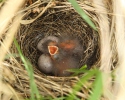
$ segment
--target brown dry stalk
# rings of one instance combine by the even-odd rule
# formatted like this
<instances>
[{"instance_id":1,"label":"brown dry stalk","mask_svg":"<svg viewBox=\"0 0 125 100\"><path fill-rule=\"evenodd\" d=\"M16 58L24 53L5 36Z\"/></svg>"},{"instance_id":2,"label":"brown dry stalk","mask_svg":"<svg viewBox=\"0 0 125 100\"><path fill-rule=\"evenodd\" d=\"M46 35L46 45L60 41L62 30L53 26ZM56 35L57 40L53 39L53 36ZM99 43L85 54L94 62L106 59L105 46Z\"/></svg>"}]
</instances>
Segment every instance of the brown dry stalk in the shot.
<instances>
[{"instance_id":1,"label":"brown dry stalk","mask_svg":"<svg viewBox=\"0 0 125 100\"><path fill-rule=\"evenodd\" d=\"M125 78L124 80L125 76L125 10L123 5L125 5L125 2L121 2L124 0L115 0L113 1L114 5L114 14L122 15L124 16L117 16L117 15L115 16L116 20L115 21L116 29L115 34L117 47L118 57L118 63L117 67L118 67L115 74L116 76L115 84L114 89L115 89L114 92L114 98L111 100L124 100L125 98Z\"/></svg>"},{"instance_id":2,"label":"brown dry stalk","mask_svg":"<svg viewBox=\"0 0 125 100\"><path fill-rule=\"evenodd\" d=\"M3 34L8 26L8 25L12 20L12 19L16 13L20 8L24 2L24 0L17 0L19 1L15 0L8 0L4 3L6 4L1 8L0 15L0 36Z\"/></svg>"},{"instance_id":3,"label":"brown dry stalk","mask_svg":"<svg viewBox=\"0 0 125 100\"><path fill-rule=\"evenodd\" d=\"M74 12L73 8L70 4L69 2L63 0L63 1L60 0L58 4L54 6L53 5L54 1L50 0L47 1L41 0L36 1L36 2L20 11L20 12L24 12L25 10L25 15L26 19L20 21L24 24L27 24L32 23L32 25L24 25L24 26L20 28L17 38L21 46L21 48L25 56L29 58L31 61L33 60L34 73L35 81L41 94L44 96L50 95L54 98L61 95L66 95L72 92L72 86L78 82L79 78L78 76L77 79L73 77L65 78L54 77L50 76L46 77L42 74L40 73L35 64L37 60L33 58L37 58L35 51L37 42L33 42L39 39L39 36L44 36L53 35L61 35L60 31L62 31L63 27L67 27L66 32L73 33L78 33L78 35L80 39L84 37L87 37L83 40L88 42L82 44L85 45L87 44L88 50L87 48L85 52L87 54L87 52L90 47L91 50L91 46L93 42L94 36L91 40L91 38L88 37L95 32L92 32L90 28L86 24L82 26L83 25L77 23L76 19L80 19L76 15L76 14L68 16L68 20L72 19L70 17L76 16L71 21L76 23L73 23L72 26L69 26L70 21L69 21L67 22L67 16L69 13ZM78 2L86 13L88 14L95 23L99 30L100 40L95 42L100 42L101 47L101 65L100 69L104 72L103 78L104 90L104 98L103 96L101 100L119 100L117 99L125 98L124 95L125 91L124 90L124 86L125 82L124 81L125 71L124 67L125 59L124 48L125 50L125 42L124 38L125 36L124 29L125 25L124 24L125 20L124 18L125 10L121 10L124 12L119 12L121 9L121 5L119 4L119 0L112 0L113 4L114 3L113 7L111 4L111 0L78 0ZM29 78L26 71L23 67L24 66L22 62L18 58L16 59L15 57L15 61L11 59L11 64L8 64L10 69L14 69L14 71L12 70L18 81L15 86L16 86L16 92L17 91L25 97L30 96ZM0 48L2 51L0 54L1 56L0 61L1 63L12 42L14 34L15 34L18 28L18 24L20 23L15 21L16 25L16 27L14 31L12 27L15 25L11 25L11 28L6 35L5 39ZM112 64L114 67L112 60L116 59L114 55L116 55L116 50L112 50L115 48L117 42L117 47L119 62L118 69L116 75L116 80L115 84L113 93L112 90L110 73ZM77 92L77 95L82 98L87 98L88 96L92 92L91 89L86 89L91 86L89 86L85 88L84 84L83 87L82 91ZM42 8L35 17L30 16L30 14L34 7ZM12 17L12 15L10 19L6 19L7 24L6 22L4 29L2 29L0 26L0 30L2 30L0 34L4 33L7 29L8 24L10 20ZM95 79L88 81L92 84ZM12 51L12 52L16 53L14 48L13 46ZM115 41L115 39L114 38L115 36L116 38L116 43L111 43ZM79 32L84 33L84 35L80 35ZM62 24L65 20L67 24ZM56 19L54 19L54 16L59 17ZM0 20L0 24L2 20L6 21L4 19ZM15 13L10 13L14 16ZM114 13L113 14L112 9L114 9ZM88 52L88 55L86 55L86 59L89 54ZM115 33L115 28L113 27L116 27L116 31ZM114 95L114 98L112 99L113 95ZM41 16L40 20L38 19ZM111 19L112 23L110 24ZM112 38L113 35L115 35L114 37ZM44 13L46 14L44 17ZM63 21L63 17L65 18ZM61 25L61 27L57 26ZM116 99L115 97L116 95L117 97ZM56 34L54 33L59 32ZM35 11L34 14L36 14ZM82 22L81 19L80 22ZM112 17L110 16L113 15ZM29 19L31 20L26 20ZM74 28L72 27L75 26Z\"/></svg>"},{"instance_id":4,"label":"brown dry stalk","mask_svg":"<svg viewBox=\"0 0 125 100\"><path fill-rule=\"evenodd\" d=\"M1 42L2 46L0 48L1 53L0 51L1 58L0 56L0 63L1 65L3 60L5 56L5 55L7 52L9 48L10 47L13 40L14 36L17 31L18 27L19 29L20 21L22 16L18 15L20 16L16 16L13 23L12 23L11 27L8 31L6 35L6 37L3 42L2 44ZM0 91L1 91L5 94L3 95L9 94L7 93L10 92L12 95L11 90L6 90L8 87L4 87L7 85L3 83L1 79L0 81L1 86ZM3 68L2 64L0 69L1 69L0 75L1 73L2 75L2 67L4 70L5 65ZM6 100L8 99L4 99L2 100ZM9 92L5 92L7 91L8 91Z\"/></svg>"},{"instance_id":5,"label":"brown dry stalk","mask_svg":"<svg viewBox=\"0 0 125 100\"><path fill-rule=\"evenodd\" d=\"M8 50L11 45L11 44L13 41L14 36L16 33L19 27L21 18L23 17L19 15L20 16L17 16L11 26L11 27L6 34L6 36L3 42L1 47L0 48L1 52L0 53L1 57L0 58L0 63L3 61L4 57Z\"/></svg>"},{"instance_id":6,"label":"brown dry stalk","mask_svg":"<svg viewBox=\"0 0 125 100\"><path fill-rule=\"evenodd\" d=\"M98 19L99 19L100 35L100 40L101 48L100 46L101 50L101 63L100 70L104 71L104 73L107 73L103 79L104 79L103 81L104 89L104 93L106 97L109 97L109 93L106 91L110 91L111 85L111 79L109 75L108 74L109 73L111 72L111 55L112 57L110 45L111 38L109 26L109 22L107 14L101 14L97 12ZM106 9L106 3L105 5L103 0L93 0L93 1L96 5L94 6L98 9L100 9L104 12L107 12L108 14L108 9ZM99 6L100 5L102 6Z\"/></svg>"},{"instance_id":7,"label":"brown dry stalk","mask_svg":"<svg viewBox=\"0 0 125 100\"><path fill-rule=\"evenodd\" d=\"M3 67L2 66L2 61L3 61L6 54L9 49L10 45L11 46L13 39L13 38L16 33L18 28L19 28L21 16L20 15L14 18L14 20L12 24L11 25L10 27L9 25L11 20L12 22L12 19L16 13L20 8L24 2L24 0L8 0L2 8L0 14L0 36L1 38L3 33L4 34L5 34L5 35L5 39L3 40L3 44L1 41L0 54L0 87L1 85L0 90L1 94L0 95L2 95L2 94L6 97L13 94L11 90L10 91L9 87L5 86L8 84L4 84L2 81L2 68L5 68ZM2 100L6 100L12 97L4 98L3 96ZM7 30L5 30L9 27L9 30L8 31ZM7 31L7 32L6 35L5 32Z\"/></svg>"}]
</instances>

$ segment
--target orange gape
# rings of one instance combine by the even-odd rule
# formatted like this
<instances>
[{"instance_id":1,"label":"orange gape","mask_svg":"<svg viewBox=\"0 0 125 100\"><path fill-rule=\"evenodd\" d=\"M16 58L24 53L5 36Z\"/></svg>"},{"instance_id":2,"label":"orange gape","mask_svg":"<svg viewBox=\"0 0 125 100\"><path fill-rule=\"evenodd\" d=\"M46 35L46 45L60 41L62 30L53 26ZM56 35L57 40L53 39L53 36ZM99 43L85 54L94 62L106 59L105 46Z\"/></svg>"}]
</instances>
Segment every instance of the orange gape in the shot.
<instances>
[{"instance_id":1,"label":"orange gape","mask_svg":"<svg viewBox=\"0 0 125 100\"><path fill-rule=\"evenodd\" d=\"M50 54L51 55L55 55L58 51L58 47L56 46L48 46L48 50Z\"/></svg>"}]
</instances>

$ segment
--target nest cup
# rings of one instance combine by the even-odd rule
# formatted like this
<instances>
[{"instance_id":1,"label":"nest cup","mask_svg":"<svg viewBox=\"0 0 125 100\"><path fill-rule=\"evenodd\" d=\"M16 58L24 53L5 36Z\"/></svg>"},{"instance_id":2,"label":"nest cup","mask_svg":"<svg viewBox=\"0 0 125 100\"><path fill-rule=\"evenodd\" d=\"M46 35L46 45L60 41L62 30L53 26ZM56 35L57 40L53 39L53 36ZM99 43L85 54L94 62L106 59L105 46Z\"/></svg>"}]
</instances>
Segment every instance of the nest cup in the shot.
<instances>
[{"instance_id":1,"label":"nest cup","mask_svg":"<svg viewBox=\"0 0 125 100\"><path fill-rule=\"evenodd\" d=\"M71 36L76 38L79 40L83 47L83 53L82 58L80 62L80 66L87 64L89 68L90 67L98 60L98 56L97 52L99 48L98 41L99 41L98 37L98 33L91 28L74 10L70 10L65 12L60 12L51 14L47 14L47 13L42 16L34 22L32 24L24 26L24 25L22 26L20 30L22 34L18 34L22 36L23 38L23 40L18 40L20 41L21 49L23 50L23 54L32 62L33 66L37 67L37 62L39 57L41 54L41 52L37 49L37 45L39 41L45 37L54 35L55 36Z\"/></svg>"},{"instance_id":2,"label":"nest cup","mask_svg":"<svg viewBox=\"0 0 125 100\"><path fill-rule=\"evenodd\" d=\"M81 61L79 62L80 66L82 66L86 64L89 66L87 67L92 67L93 65L97 65L97 64L99 61L100 54L99 51L99 36L98 32L92 29L81 17L72 7L72 9L64 10L59 10L52 8L54 9L49 9L40 17L37 20L30 24L26 25L21 25L20 29L17 35L17 39L21 47L21 49L23 53L31 62L33 66L35 75L35 79L36 83L41 89L39 88L41 94L45 96L47 95L51 95L51 96L55 95L56 96L61 95L61 91L63 91L63 90L60 89L57 91L56 92L57 88L52 87L54 92L51 94L43 89L42 88L43 87L45 87L47 89L52 85L51 83L53 82L59 85L60 83L64 82L64 78L65 79L65 84L70 86L72 82L75 78L70 77L72 78L65 77L63 78L50 76L47 77L43 75L43 73L39 71L37 63L38 59L41 54L41 52L37 49L37 45L39 41L45 37L54 35L55 36L70 36L70 35L78 39L80 42L83 48L83 53ZM37 15L33 13L25 17L26 19L30 19L36 16ZM16 87L16 88L19 92L22 91L25 86L21 87L22 88ZM97 16L92 12L88 12L90 13L94 16ZM22 76L23 77L21 79L26 80L28 79ZM67 95L67 92L64 90L64 95L66 93ZM41 82L43 86L42 87L40 86ZM24 83L27 84L28 84L28 82ZM27 77L29 76L25 73L27 76ZM26 92L23 94L27 94ZM28 90L27 90L28 92L30 91ZM52 12L50 11L53 10ZM23 70L25 69L20 69ZM20 76L21 78L21 75L19 75ZM30 87L25 87L28 88Z\"/></svg>"}]
</instances>

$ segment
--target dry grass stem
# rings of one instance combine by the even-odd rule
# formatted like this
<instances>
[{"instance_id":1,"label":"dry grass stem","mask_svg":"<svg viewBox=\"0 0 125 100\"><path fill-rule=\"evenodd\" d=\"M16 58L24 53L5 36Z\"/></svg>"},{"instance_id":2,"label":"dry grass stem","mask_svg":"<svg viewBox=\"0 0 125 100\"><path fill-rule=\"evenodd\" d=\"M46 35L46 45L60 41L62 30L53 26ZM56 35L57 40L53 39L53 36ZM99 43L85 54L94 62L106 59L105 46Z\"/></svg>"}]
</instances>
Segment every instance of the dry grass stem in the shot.
<instances>
[{"instance_id":1,"label":"dry grass stem","mask_svg":"<svg viewBox=\"0 0 125 100\"><path fill-rule=\"evenodd\" d=\"M124 94L125 92L125 86L124 88L125 82L124 78L125 76L125 66L124 68L125 64L125 17L124 13L125 15L124 11L125 12L124 6L121 4L125 4L122 2L121 1L123 0L118 1L120 0L115 0L114 3L114 13L121 15L124 15L124 16L117 16L117 15L115 16L116 20L115 19L116 27L115 36L117 41L116 42L118 54L118 62L117 66L118 68L116 69L116 73L115 88L115 94L116 94L113 99L114 100L124 100L125 96ZM121 8L119 11L119 7Z\"/></svg>"},{"instance_id":2,"label":"dry grass stem","mask_svg":"<svg viewBox=\"0 0 125 100\"><path fill-rule=\"evenodd\" d=\"M66 36L64 35L72 36L80 40L80 42L83 46L84 50L83 51L82 58L79 65L81 66L89 62L89 66L93 68L95 67L100 69L103 73L103 89L104 87L103 95L100 100L124 100L125 96L124 94L125 92L124 86L125 82L124 80L125 72L125 37L125 12L122 0L77 0L78 3L88 16L89 16L96 26L99 32L94 31L78 14L67 0L30 0L24 4L24 0L8 0L0 5L1 8L0 13L0 56L1 54L0 61L0 87L0 99L5 100L9 100L11 99L16 100L20 100L20 96L24 97L24 99L30 97L29 77L24 64L21 60L19 56L16 48L13 43L14 35L20 46L24 56L28 58L32 65L34 70L34 78L41 95L45 97L50 96L53 98L56 98L62 96L67 96L68 94L73 92L73 87L79 82L81 77L86 75L86 73L76 76L67 77L63 77L47 76L38 70L37 66L37 62L39 57L42 53L37 50L36 46L39 41L45 37L52 35L61 36ZM83 84L81 91L77 92L76 91L76 95L83 100L88 98L92 90L92 86L95 76L94 76ZM115 73L116 77L112 79L111 74L116 69ZM21 20L22 16L24 18ZM20 22L22 23L20 27ZM22 9L19 8L22 7Z\"/></svg>"}]
</instances>

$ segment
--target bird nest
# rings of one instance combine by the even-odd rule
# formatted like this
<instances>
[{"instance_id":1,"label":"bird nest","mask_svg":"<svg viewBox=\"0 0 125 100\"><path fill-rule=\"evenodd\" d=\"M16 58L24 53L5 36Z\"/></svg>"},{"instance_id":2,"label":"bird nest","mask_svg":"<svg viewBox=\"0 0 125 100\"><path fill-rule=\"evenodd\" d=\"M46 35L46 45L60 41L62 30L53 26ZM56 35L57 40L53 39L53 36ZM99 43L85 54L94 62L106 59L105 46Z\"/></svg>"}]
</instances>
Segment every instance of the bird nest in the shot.
<instances>
[{"instance_id":1,"label":"bird nest","mask_svg":"<svg viewBox=\"0 0 125 100\"><path fill-rule=\"evenodd\" d=\"M20 31L17 37L24 37L22 38L17 38L21 46L21 50L22 50L24 55L31 61L34 66L37 66L37 62L39 57L41 54L41 52L37 49L37 45L39 41L48 36L57 36L73 37L78 39L83 48L83 52L82 57L80 64L81 66L86 64L90 67L97 62L97 61L99 57L99 37L98 32L94 31L81 17L78 13L71 9L70 11L70 9L67 11L63 11L51 13L49 13L49 10L43 15L38 19L36 21L29 25L22 25L20 29ZM30 15L29 17L31 17Z\"/></svg>"},{"instance_id":2,"label":"bird nest","mask_svg":"<svg viewBox=\"0 0 125 100\"><path fill-rule=\"evenodd\" d=\"M16 38L18 42L25 57L28 58L32 65L34 70L34 73L35 81L39 90L43 97L44 96L50 96L54 98L58 96L66 95L71 92L72 88L73 85L78 81L80 76L62 77L47 76L43 73L39 71L37 63L38 59L41 54L41 52L37 49L37 45L39 41L45 37L54 35L55 36L61 36L65 35L66 36L72 36L78 39L79 40L81 45L82 45L83 51L82 58L80 62L79 62L81 67L82 66L86 64L90 69L94 64L96 67L99 62L100 54L100 50L99 43L100 45L99 38L99 33L91 28L72 7L71 4L66 1L57 1L59 2L54 2L53 6L51 6L45 11L44 11L42 15L33 22L29 24L22 24L17 34ZM19 58L17 58L20 62L20 66L17 68L12 69L12 71L17 78L18 76L18 80L14 87L16 91L18 91L23 97L27 97L30 95L29 78L27 73L23 66L23 64ZM46 6L48 6L48 1L41 3L38 4L40 5L30 9L30 14L26 15L24 19L25 20L30 20L36 17L40 12L38 11L43 11ZM92 11L85 9L84 10L95 24L98 25L97 21L93 19L97 16L96 15L93 11ZM77 93L78 96L82 98L86 98L89 96L87 95L82 95L87 92L84 92L86 91L90 91L83 87L85 90L82 91ZM88 3L83 3L79 1L78 3L81 4L83 8L93 8L92 6L87 4ZM17 53L16 49L15 51L15 47L14 45L11 49L12 53ZM86 84L89 85L91 84Z\"/></svg>"}]
</instances>

